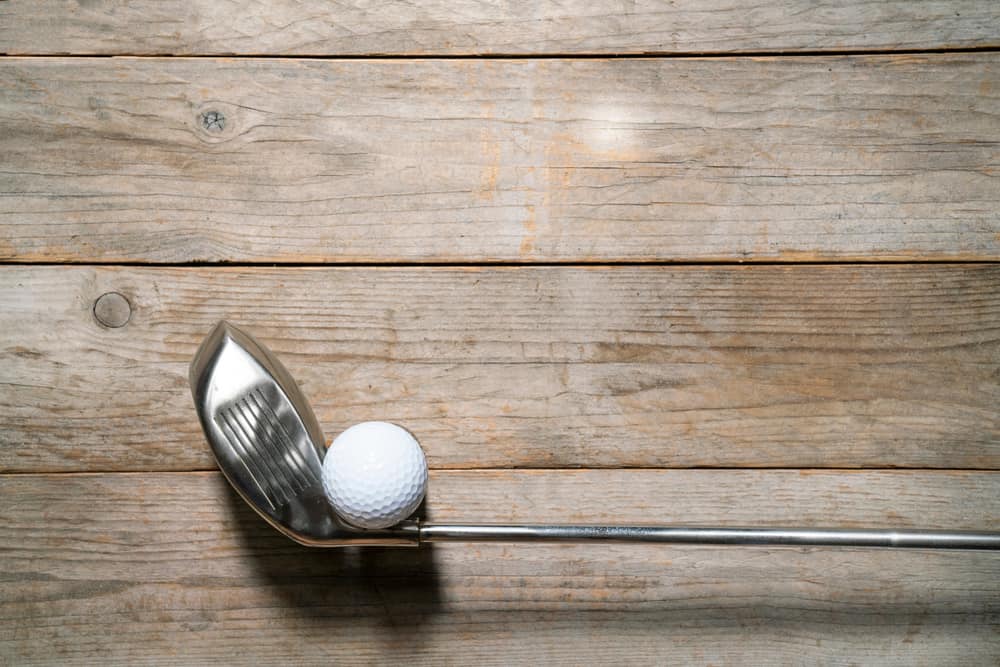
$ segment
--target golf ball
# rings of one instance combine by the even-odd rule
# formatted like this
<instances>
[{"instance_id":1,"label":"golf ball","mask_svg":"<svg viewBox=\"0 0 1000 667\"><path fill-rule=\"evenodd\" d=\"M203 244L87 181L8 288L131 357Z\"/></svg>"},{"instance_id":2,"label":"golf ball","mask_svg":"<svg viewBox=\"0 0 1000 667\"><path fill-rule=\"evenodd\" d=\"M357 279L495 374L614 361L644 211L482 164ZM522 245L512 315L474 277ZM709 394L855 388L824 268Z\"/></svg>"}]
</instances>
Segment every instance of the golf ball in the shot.
<instances>
[{"instance_id":1,"label":"golf ball","mask_svg":"<svg viewBox=\"0 0 1000 667\"><path fill-rule=\"evenodd\" d=\"M364 422L352 426L335 438L325 454L322 477L326 497L339 516L356 527L368 529L385 528L396 524L410 516L417 508L425 495L428 478L426 459L417 440L404 428L385 422Z\"/></svg>"}]
</instances>

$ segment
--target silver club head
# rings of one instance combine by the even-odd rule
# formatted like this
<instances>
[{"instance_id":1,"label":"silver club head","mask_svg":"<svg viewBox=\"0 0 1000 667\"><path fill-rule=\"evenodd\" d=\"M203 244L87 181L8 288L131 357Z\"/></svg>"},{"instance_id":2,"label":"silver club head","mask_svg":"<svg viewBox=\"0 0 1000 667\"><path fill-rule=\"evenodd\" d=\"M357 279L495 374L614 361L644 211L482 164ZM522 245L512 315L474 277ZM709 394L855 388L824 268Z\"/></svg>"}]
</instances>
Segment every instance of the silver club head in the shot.
<instances>
[{"instance_id":1,"label":"silver club head","mask_svg":"<svg viewBox=\"0 0 1000 667\"><path fill-rule=\"evenodd\" d=\"M362 530L349 525L337 516L327 501L322 486L322 460L325 449L321 428L310 406L289 373L273 354L250 335L225 321L220 321L201 344L189 368L189 383L202 427L221 471L240 496L276 529L297 542L310 546L386 545L418 545L418 524L409 521L386 530Z\"/></svg>"}]
</instances>

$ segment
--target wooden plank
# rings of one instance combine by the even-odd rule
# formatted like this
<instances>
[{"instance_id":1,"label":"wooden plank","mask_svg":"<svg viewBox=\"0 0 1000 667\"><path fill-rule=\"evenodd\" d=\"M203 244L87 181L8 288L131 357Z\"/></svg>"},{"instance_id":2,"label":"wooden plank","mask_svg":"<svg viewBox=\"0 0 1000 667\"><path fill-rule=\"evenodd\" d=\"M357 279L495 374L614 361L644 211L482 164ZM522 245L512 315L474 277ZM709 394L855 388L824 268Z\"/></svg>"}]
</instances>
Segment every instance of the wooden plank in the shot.
<instances>
[{"instance_id":1,"label":"wooden plank","mask_svg":"<svg viewBox=\"0 0 1000 667\"><path fill-rule=\"evenodd\" d=\"M1000 259L1000 151L1000 57L994 53L921 56L738 59L321 61L272 59L6 59L0 62L0 132L0 259L27 261L453 262L535 261Z\"/></svg>"},{"instance_id":2,"label":"wooden plank","mask_svg":"<svg viewBox=\"0 0 1000 667\"><path fill-rule=\"evenodd\" d=\"M203 268L8 266L0 269L0 351L1 469L6 471L175 470L214 468L193 410L187 386L187 365L208 330L222 317L246 325L282 358L313 403L328 437L361 420L384 419L404 424L418 434L433 467L875 467L998 468L1000 460L1000 265L932 265L424 268ZM121 328L102 327L93 316L94 303L106 292L120 292L132 306Z\"/></svg>"},{"instance_id":3,"label":"wooden plank","mask_svg":"<svg viewBox=\"0 0 1000 667\"><path fill-rule=\"evenodd\" d=\"M662 664L665 655L680 663L841 663L844 658L878 664L990 664L1000 658L1000 559L995 554L814 549L693 548L653 546L436 545L425 549L311 550L299 547L267 527L214 473L19 476L0 477L0 556L5 567L0 595L0 658L15 664L89 663L180 664L239 661L243 664L357 664L404 658L416 664L508 664L514 662ZM433 519L648 521L652 519L726 524L799 522L993 529L1000 520L1000 474L951 472L645 471L582 471L435 471L426 512Z\"/></svg>"},{"instance_id":4,"label":"wooden plank","mask_svg":"<svg viewBox=\"0 0 1000 667\"><path fill-rule=\"evenodd\" d=\"M733 0L647 0L638 4L610 0L542 0L530 3L432 0L416 3L394 0L378 3L350 0L332 5L320 0L243 3L169 0L134 0L125 5L108 0L69 2L65 0L11 0L0 4L0 51L12 54L272 54L276 55L401 54L687 53L733 53L753 51L813 51L871 49L926 49L1000 46L1000 11L995 3L970 0L926 2L849 0L832 5L803 0L762 0L751 7Z\"/></svg>"}]
</instances>

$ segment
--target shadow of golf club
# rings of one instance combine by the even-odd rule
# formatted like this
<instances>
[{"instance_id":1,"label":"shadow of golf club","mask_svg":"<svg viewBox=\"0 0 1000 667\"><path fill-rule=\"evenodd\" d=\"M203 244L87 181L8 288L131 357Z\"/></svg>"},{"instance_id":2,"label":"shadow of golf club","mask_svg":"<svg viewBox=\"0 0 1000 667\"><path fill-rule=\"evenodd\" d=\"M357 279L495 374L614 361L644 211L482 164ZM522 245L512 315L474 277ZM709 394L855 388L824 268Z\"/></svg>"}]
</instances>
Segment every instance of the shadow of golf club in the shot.
<instances>
[{"instance_id":1,"label":"shadow of golf club","mask_svg":"<svg viewBox=\"0 0 1000 667\"><path fill-rule=\"evenodd\" d=\"M317 639L331 626L344 623L344 619L364 616L390 628L399 640L419 645L421 625L438 611L440 606L440 585L434 549L428 545L421 548L343 547L329 549L304 547L277 532L252 510L237 493L226 485L226 498L244 551L250 555L256 577L287 611L316 630Z\"/></svg>"},{"instance_id":2,"label":"shadow of golf club","mask_svg":"<svg viewBox=\"0 0 1000 667\"><path fill-rule=\"evenodd\" d=\"M859 577L873 568L872 553L878 563L903 563L897 592L847 585L851 572L820 574L820 581L801 583L802 572L789 571L785 581L769 581L766 550L715 551L719 561L694 563L703 583L689 590L675 587L669 582L687 578L693 563L707 552L673 547L668 560L645 567L644 574L616 574L593 571L592 557L580 561L580 548L555 549L554 556L565 553L565 562L553 562L550 550L542 567L530 544L521 552L504 551L502 559L492 559L504 546L492 544L471 559L472 574L445 547L473 549L474 545L426 545L420 548L309 548L300 546L271 528L227 485L226 497L244 550L255 569L254 578L294 622L294 633L302 639L323 642L352 631L416 651L434 646L461 628L529 638L541 633L580 638L581 646L600 637L629 649L628 638L648 642L651 629L662 633L662 641L682 641L684 637L739 634L751 642L768 635L779 646L789 637L824 639L855 636L872 645L895 646L947 635L954 640L968 633L970 642L982 641L983 624L1000 622L1000 604L995 585L974 586L995 579L1000 563L989 554L926 554L926 575L949 583L949 590L937 588L929 599L925 588L900 585L922 567L921 555L870 551L842 552L841 569L857 566ZM798 551L797 562L814 570L825 552ZM648 546L630 546L629 557L640 563L641 553L664 553ZM724 559L727 553L746 554L746 558Z\"/></svg>"}]
</instances>

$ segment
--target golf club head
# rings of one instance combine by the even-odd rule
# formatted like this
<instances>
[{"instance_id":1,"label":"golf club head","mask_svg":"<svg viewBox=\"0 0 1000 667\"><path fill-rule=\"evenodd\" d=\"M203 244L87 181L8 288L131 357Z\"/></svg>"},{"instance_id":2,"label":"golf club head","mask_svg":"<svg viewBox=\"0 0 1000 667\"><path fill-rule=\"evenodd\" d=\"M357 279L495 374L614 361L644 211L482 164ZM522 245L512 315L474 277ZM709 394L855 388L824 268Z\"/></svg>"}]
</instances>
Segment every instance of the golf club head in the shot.
<instances>
[{"instance_id":1,"label":"golf club head","mask_svg":"<svg viewBox=\"0 0 1000 667\"><path fill-rule=\"evenodd\" d=\"M351 526L339 518L327 501L322 486L322 461L325 448L322 432L314 413L290 374L272 354L249 334L225 321L220 321L203 341L190 366L189 383L202 427L220 469L241 497L275 528L297 542L309 546L388 545L418 545L418 528L416 522L407 522L386 530L363 530Z\"/></svg>"}]
</instances>

